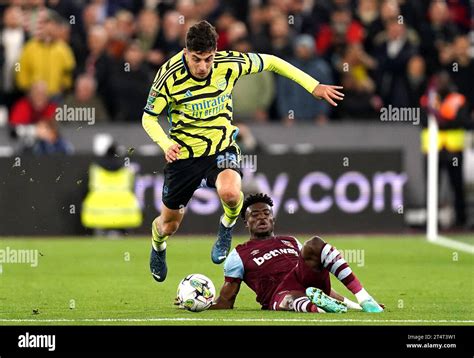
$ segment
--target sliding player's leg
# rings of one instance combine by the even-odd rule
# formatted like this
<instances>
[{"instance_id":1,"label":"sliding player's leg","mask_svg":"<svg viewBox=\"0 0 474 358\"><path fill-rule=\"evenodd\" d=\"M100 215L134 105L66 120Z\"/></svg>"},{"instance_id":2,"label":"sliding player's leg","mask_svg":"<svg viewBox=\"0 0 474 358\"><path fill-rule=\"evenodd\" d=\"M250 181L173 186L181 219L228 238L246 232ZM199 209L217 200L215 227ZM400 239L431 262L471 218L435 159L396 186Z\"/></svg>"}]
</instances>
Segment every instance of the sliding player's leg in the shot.
<instances>
[{"instance_id":1,"label":"sliding player's leg","mask_svg":"<svg viewBox=\"0 0 474 358\"><path fill-rule=\"evenodd\" d=\"M224 261L231 248L232 232L242 207L244 196L241 190L241 177L240 173L232 169L226 169L218 173L215 184L217 192L222 204L224 212L220 219L217 239L212 249L211 256L213 262L219 264Z\"/></svg>"},{"instance_id":2,"label":"sliding player's leg","mask_svg":"<svg viewBox=\"0 0 474 358\"><path fill-rule=\"evenodd\" d=\"M285 291L281 291L274 295L271 306L271 310L282 311L291 311L309 313L327 313L323 309L319 307L310 300L303 290L287 290Z\"/></svg>"},{"instance_id":3,"label":"sliding player's leg","mask_svg":"<svg viewBox=\"0 0 474 358\"><path fill-rule=\"evenodd\" d=\"M331 292L331 285L328 271L315 272L307 265L301 256L300 260L293 270L289 272L278 286L270 302L269 309L278 310L286 310L300 312L323 313L343 313L347 311L346 305L329 296ZM311 295L306 295L307 287L311 287L313 291Z\"/></svg>"},{"instance_id":4,"label":"sliding player's leg","mask_svg":"<svg viewBox=\"0 0 474 358\"><path fill-rule=\"evenodd\" d=\"M176 232L183 218L184 214L184 210L177 210L169 209L163 202L162 207L161 215L156 218L152 223L152 248L150 258L150 269L153 277L156 281L161 282L165 280L167 275L166 252L167 239Z\"/></svg>"},{"instance_id":5,"label":"sliding player's leg","mask_svg":"<svg viewBox=\"0 0 474 358\"><path fill-rule=\"evenodd\" d=\"M363 311L368 312L382 312L383 308L369 295L353 272L349 265L344 259L338 250L318 237L315 237L305 242L302 251L302 256L306 262L314 271L319 272L326 270L330 272L350 290L355 296Z\"/></svg>"}]
</instances>

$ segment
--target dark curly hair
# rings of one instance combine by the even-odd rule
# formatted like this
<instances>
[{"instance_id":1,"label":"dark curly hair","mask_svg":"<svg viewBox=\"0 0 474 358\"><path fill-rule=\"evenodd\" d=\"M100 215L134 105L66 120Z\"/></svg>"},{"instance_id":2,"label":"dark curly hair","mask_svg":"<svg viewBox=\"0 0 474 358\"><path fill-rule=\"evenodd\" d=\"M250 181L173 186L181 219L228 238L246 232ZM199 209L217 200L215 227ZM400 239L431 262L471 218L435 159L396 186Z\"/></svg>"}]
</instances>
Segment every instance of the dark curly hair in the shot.
<instances>
[{"instance_id":1,"label":"dark curly hair","mask_svg":"<svg viewBox=\"0 0 474 358\"><path fill-rule=\"evenodd\" d=\"M188 51L203 52L210 52L217 49L217 43L218 35L214 27L208 22L203 20L190 27L186 35L186 47Z\"/></svg>"},{"instance_id":2,"label":"dark curly hair","mask_svg":"<svg viewBox=\"0 0 474 358\"><path fill-rule=\"evenodd\" d=\"M242 219L245 219L245 213L248 207L256 203L263 203L267 204L271 207L273 207L273 200L267 195L262 193L259 193L250 195L244 200L240 214Z\"/></svg>"}]
</instances>

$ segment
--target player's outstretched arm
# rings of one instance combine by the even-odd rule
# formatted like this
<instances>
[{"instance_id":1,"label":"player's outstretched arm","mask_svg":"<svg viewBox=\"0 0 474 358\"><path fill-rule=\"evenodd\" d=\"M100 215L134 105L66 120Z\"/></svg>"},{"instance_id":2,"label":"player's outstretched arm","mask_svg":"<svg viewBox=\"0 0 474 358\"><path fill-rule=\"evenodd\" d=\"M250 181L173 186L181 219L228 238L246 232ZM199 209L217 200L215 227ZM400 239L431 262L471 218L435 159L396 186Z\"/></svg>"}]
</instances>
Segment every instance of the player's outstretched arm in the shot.
<instances>
[{"instance_id":1,"label":"player's outstretched arm","mask_svg":"<svg viewBox=\"0 0 474 358\"><path fill-rule=\"evenodd\" d=\"M233 309L236 298L240 289L241 283L237 281L229 282L226 281L221 289L219 296L216 300L214 304L209 309Z\"/></svg>"},{"instance_id":2,"label":"player's outstretched arm","mask_svg":"<svg viewBox=\"0 0 474 358\"><path fill-rule=\"evenodd\" d=\"M343 100L344 94L338 91L342 89L342 86L337 86L321 84L321 83L303 71L277 56L264 54L259 54L263 61L263 70L271 71L288 78L299 84L315 97L318 99L324 99L333 106L337 106L336 100Z\"/></svg>"}]
</instances>

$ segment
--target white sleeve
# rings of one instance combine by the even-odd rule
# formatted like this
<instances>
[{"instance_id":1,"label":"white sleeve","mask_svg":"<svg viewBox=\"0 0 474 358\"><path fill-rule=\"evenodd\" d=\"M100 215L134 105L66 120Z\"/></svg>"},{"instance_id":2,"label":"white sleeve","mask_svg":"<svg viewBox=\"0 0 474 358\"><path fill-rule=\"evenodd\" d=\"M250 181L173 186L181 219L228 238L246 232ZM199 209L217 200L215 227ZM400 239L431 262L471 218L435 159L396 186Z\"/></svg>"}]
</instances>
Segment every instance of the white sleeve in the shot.
<instances>
[{"instance_id":1,"label":"white sleeve","mask_svg":"<svg viewBox=\"0 0 474 358\"><path fill-rule=\"evenodd\" d=\"M242 261L238 253L235 249L233 249L227 258L224 265L224 276L226 277L243 279L244 275L244 266Z\"/></svg>"}]
</instances>

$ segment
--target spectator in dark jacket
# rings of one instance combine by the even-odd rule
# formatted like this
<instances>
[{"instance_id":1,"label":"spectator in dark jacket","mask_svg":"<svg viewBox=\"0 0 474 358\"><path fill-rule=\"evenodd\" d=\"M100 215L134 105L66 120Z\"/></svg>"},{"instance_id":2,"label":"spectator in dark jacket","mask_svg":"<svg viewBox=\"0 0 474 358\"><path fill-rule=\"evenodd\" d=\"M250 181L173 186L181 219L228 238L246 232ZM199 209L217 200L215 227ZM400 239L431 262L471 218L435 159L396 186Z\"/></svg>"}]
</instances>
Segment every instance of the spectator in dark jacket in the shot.
<instances>
[{"instance_id":1,"label":"spectator in dark jacket","mask_svg":"<svg viewBox=\"0 0 474 358\"><path fill-rule=\"evenodd\" d=\"M391 104L396 107L406 107L410 105L410 101L408 88L407 71L406 71L408 62L415 53L417 49L412 45L408 39L406 26L395 18L387 22L386 27L387 38L378 47L376 51L376 58L378 62L377 73L377 82L378 92L381 96L384 104Z\"/></svg>"},{"instance_id":2,"label":"spectator in dark jacket","mask_svg":"<svg viewBox=\"0 0 474 358\"><path fill-rule=\"evenodd\" d=\"M53 120L54 121L41 121L37 123L36 128L37 139L33 147L33 153L37 155L67 154L73 154L73 148L70 143L60 136L57 125L57 122Z\"/></svg>"},{"instance_id":3,"label":"spectator in dark jacket","mask_svg":"<svg viewBox=\"0 0 474 358\"><path fill-rule=\"evenodd\" d=\"M281 76L277 78L278 89L277 102L279 117L283 119L287 124L291 124L295 120L307 120L322 123L326 122L330 111L330 107L328 103L323 101L317 101L299 85ZM315 57L314 39L309 35L300 35L295 42L295 49L296 57L289 61L294 65L306 73L315 78L322 83L332 83L331 70L327 63L323 60Z\"/></svg>"},{"instance_id":4,"label":"spectator in dark jacket","mask_svg":"<svg viewBox=\"0 0 474 358\"><path fill-rule=\"evenodd\" d=\"M147 97L149 89L145 84L151 83L152 77L148 67L144 61L145 55L137 42L132 42L126 49L123 62L116 66L111 76L111 87L112 92L110 94L114 101L115 115L114 120L121 121L136 122L141 116L143 112L144 100Z\"/></svg>"}]
</instances>

